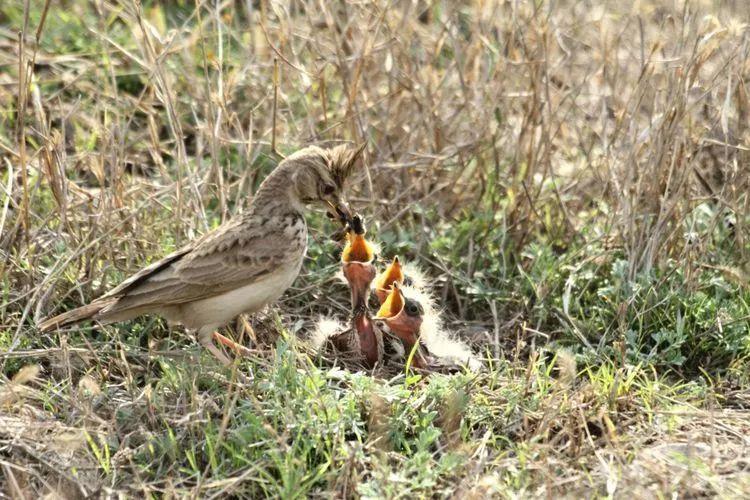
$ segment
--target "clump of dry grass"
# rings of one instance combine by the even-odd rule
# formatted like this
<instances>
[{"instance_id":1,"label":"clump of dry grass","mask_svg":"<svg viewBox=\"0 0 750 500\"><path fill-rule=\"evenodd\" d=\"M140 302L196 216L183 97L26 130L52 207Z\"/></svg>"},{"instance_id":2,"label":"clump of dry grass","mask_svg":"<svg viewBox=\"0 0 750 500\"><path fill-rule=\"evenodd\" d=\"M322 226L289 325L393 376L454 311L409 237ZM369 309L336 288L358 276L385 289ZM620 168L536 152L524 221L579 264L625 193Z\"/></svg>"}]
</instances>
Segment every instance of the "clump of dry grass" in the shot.
<instances>
[{"instance_id":1,"label":"clump of dry grass","mask_svg":"<svg viewBox=\"0 0 750 500\"><path fill-rule=\"evenodd\" d=\"M644 2L603 6L582 2L224 2L162 6L135 2L5 3L0 8L0 457L10 496L44 491L221 494L612 494L639 485L643 493L738 494L749 491L742 457L748 360L748 7L742 2ZM226 385L231 374L191 371L191 340L152 319L102 330L63 332L41 337L32 325L51 311L78 306L140 267L239 212L278 156L307 143L344 141L368 142L366 173L354 187L353 199L388 248L422 264L451 320L452 333L471 341L491 368L471 385L459 376L387 382L320 369L298 354L293 337L283 332L275 358L270 353L241 365L243 370L258 374L253 385ZM281 317L271 312L256 331L269 333L260 345L284 331L302 333L320 313L346 311L345 289L332 277L337 262L318 219L306 271L281 303ZM55 436L75 433L77 445L55 449L55 437L38 450L41 428ZM565 347L560 379L541 353ZM38 379L25 380L20 368L30 364L42 366Z\"/></svg>"},{"instance_id":2,"label":"clump of dry grass","mask_svg":"<svg viewBox=\"0 0 750 500\"><path fill-rule=\"evenodd\" d=\"M273 139L288 150L310 141L352 139L371 143L366 179L360 184L359 204L386 231L396 226L414 238L412 253L429 257L429 232L419 228L474 212L496 211L495 225L514 256L540 231L553 241L570 241L593 215L606 222L601 228L628 259L629 278L669 259L692 260L683 236L694 229L691 216L700 204L714 203L709 227L731 218L738 257L745 256L746 179L741 167L745 136L747 56L739 7L704 17L697 7L671 11L654 4L635 12L566 6L551 10L494 3L476 9L408 3L388 10L376 3L317 8L302 3L287 9L274 4L250 10L227 7L174 11L102 4L94 12L77 5L72 12L82 19L99 19L97 28L89 28L83 53L54 53L79 41L63 30L76 23L71 17L40 30L41 53L29 42L22 64L39 59L27 100L13 101L14 88L5 82L3 141L8 156L10 203L2 242L11 260L19 253L25 260L6 267L29 291L41 282L27 279L24 267L51 266L40 280L53 285L61 273L76 273L86 296L105 287L115 270L130 271L148 254L158 254L238 211L273 159L268 150ZM32 316L49 309L51 294L35 293ZM20 131L37 149L25 159L16 146ZM6 38L8 62L19 59L17 47ZM481 233L472 240L478 252L483 243ZM62 260L51 241L67 250ZM476 270L469 260L466 273L470 279ZM31 170L18 168L20 161L31 162ZM18 19L20 9L4 14ZM133 237L144 226L149 234Z\"/></svg>"}]
</instances>

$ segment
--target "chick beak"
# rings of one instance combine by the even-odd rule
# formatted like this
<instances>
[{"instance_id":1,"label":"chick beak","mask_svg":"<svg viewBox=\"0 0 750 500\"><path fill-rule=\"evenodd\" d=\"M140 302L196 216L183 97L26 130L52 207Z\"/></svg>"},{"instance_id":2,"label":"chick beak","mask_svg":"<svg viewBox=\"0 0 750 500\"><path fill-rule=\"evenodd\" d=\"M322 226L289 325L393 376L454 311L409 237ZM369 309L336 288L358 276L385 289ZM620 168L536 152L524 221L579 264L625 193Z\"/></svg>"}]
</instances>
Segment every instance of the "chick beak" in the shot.
<instances>
[{"instance_id":1,"label":"chick beak","mask_svg":"<svg viewBox=\"0 0 750 500\"><path fill-rule=\"evenodd\" d=\"M404 275L402 269L398 256L396 256L388 267L376 280L375 291L379 302L381 306L388 296L393 283L403 283L404 279Z\"/></svg>"}]
</instances>

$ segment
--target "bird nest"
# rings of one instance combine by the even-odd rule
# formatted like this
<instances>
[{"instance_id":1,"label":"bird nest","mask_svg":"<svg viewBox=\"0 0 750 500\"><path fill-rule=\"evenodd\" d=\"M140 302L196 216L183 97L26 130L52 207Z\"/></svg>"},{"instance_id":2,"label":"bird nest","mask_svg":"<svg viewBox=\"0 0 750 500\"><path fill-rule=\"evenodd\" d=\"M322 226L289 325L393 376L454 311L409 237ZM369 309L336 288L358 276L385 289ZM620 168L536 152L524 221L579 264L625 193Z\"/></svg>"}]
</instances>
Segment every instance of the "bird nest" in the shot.
<instances>
[{"instance_id":1,"label":"bird nest","mask_svg":"<svg viewBox=\"0 0 750 500\"><path fill-rule=\"evenodd\" d=\"M375 375L392 376L407 369L423 372L436 372L448 373L460 371L465 367L476 369L479 363L467 346L451 338L442 330L440 315L428 286L415 267L402 264L397 255L382 271L376 268L374 245L368 238L362 216L357 215L346 221L343 233L344 244L341 256L341 264L344 277L350 290L351 304L351 315L345 319L326 317L320 319L309 341L323 363L353 370L371 370Z\"/></svg>"}]
</instances>

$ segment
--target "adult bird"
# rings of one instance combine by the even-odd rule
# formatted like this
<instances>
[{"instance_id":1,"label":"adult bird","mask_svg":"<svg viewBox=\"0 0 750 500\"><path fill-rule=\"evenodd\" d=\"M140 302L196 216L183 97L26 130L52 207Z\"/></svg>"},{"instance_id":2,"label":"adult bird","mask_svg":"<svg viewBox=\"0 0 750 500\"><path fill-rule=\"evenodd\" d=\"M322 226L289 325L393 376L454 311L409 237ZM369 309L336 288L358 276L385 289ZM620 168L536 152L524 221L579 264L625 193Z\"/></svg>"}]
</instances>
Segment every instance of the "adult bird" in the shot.
<instances>
[{"instance_id":1,"label":"adult bird","mask_svg":"<svg viewBox=\"0 0 750 500\"><path fill-rule=\"evenodd\" d=\"M252 313L277 300L298 276L307 247L307 227L304 216L307 206L313 204L324 205L333 217L349 220L351 216L343 196L344 184L354 170L365 144L355 149L343 145L328 149L310 146L296 152L281 162L261 184L248 210L171 254L141 270L101 297L86 305L42 321L39 326L42 332L92 319L105 324L131 319L144 314L156 313L197 333L200 343L226 366L232 361L213 343L213 338L231 346L232 342L215 331L242 313Z\"/></svg>"}]
</instances>

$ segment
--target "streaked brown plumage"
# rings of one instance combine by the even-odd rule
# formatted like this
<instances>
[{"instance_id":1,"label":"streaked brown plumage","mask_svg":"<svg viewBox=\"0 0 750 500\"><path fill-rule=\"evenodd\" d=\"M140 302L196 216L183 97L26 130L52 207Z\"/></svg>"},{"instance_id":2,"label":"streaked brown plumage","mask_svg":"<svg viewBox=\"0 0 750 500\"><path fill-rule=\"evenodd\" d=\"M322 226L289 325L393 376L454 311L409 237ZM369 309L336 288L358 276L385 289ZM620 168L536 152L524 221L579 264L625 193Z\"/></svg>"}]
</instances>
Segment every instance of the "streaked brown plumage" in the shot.
<instances>
[{"instance_id":1,"label":"streaked brown plumage","mask_svg":"<svg viewBox=\"0 0 750 500\"><path fill-rule=\"evenodd\" d=\"M343 146L327 149L311 146L299 151L282 161L261 185L248 211L138 272L92 303L43 321L38 327L44 331L90 319L104 323L127 320L148 313L156 313L197 332L200 342L225 364L230 361L212 342L213 332L243 312L251 313L278 299L297 277L307 248L307 228L304 217L305 205L315 202L327 204L336 218L348 213L342 195L345 182L350 175L363 148L352 149Z\"/></svg>"}]
</instances>

